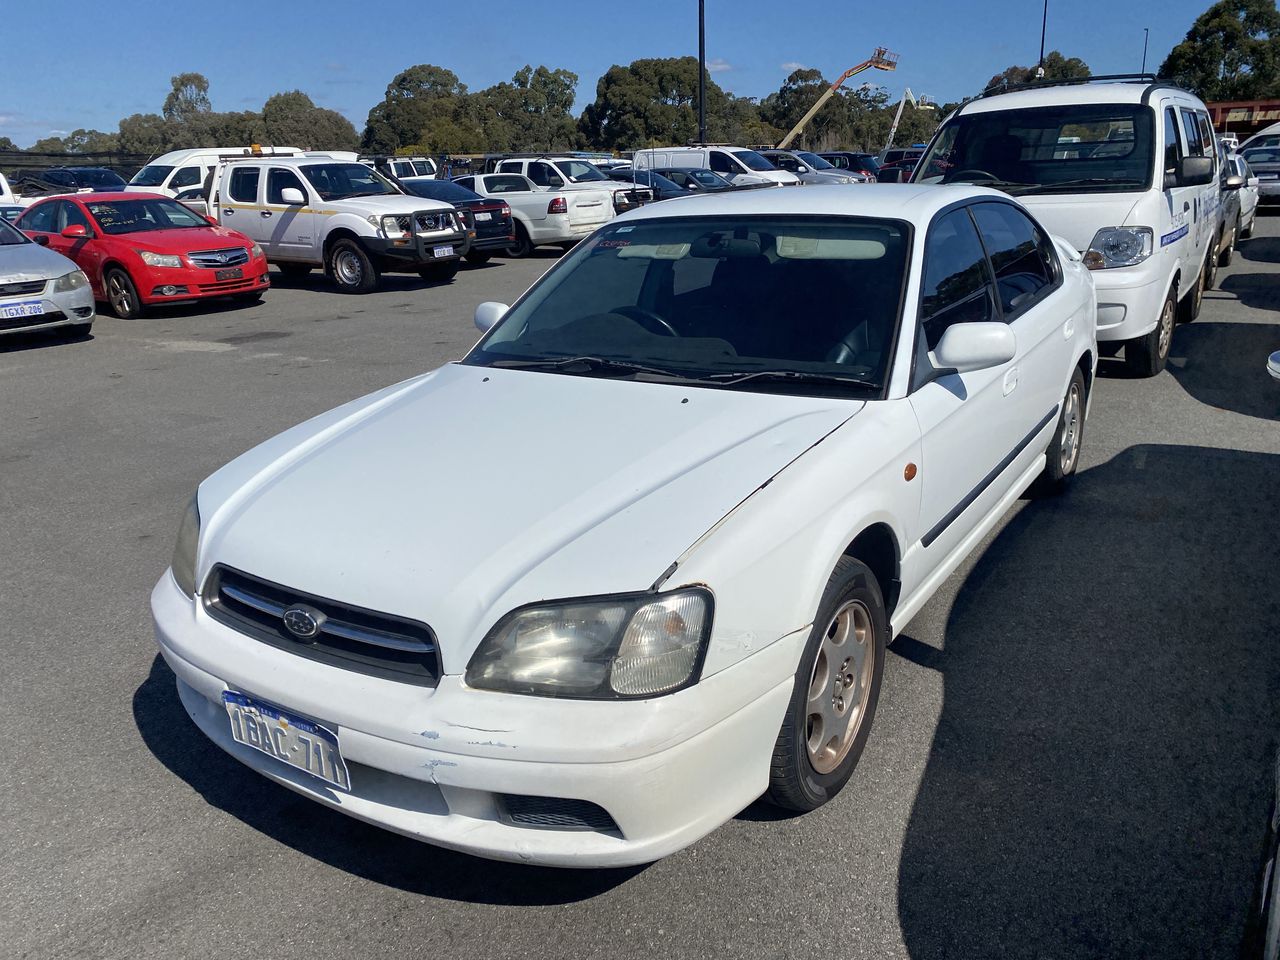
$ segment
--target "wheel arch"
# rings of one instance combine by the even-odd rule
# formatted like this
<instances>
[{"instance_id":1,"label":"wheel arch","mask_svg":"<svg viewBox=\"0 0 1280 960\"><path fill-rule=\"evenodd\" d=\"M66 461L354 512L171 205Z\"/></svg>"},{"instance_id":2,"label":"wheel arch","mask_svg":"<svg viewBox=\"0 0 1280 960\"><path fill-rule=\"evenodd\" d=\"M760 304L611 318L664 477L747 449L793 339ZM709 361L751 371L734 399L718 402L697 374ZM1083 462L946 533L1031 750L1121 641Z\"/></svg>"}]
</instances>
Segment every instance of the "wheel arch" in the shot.
<instances>
[{"instance_id":1,"label":"wheel arch","mask_svg":"<svg viewBox=\"0 0 1280 960\"><path fill-rule=\"evenodd\" d=\"M885 604L886 614L891 619L901 592L901 552L896 535L886 522L877 522L869 525L854 537L844 549L842 555L860 561L869 568L879 584Z\"/></svg>"},{"instance_id":2,"label":"wheel arch","mask_svg":"<svg viewBox=\"0 0 1280 960\"><path fill-rule=\"evenodd\" d=\"M325 235L323 243L323 252L326 259L334 244L343 239L349 239L359 243L361 237L356 232L349 227L343 226L338 226L333 228Z\"/></svg>"}]
</instances>

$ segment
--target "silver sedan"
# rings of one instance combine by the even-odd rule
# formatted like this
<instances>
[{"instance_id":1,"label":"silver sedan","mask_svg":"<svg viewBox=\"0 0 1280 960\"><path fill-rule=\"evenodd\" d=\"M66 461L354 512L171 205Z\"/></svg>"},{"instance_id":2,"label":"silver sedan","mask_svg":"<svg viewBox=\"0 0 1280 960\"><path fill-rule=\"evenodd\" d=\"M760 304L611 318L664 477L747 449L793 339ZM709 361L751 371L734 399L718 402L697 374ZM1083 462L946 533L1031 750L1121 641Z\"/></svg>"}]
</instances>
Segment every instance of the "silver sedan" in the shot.
<instances>
[{"instance_id":1,"label":"silver sedan","mask_svg":"<svg viewBox=\"0 0 1280 960\"><path fill-rule=\"evenodd\" d=\"M0 334L62 329L75 335L83 335L89 332L95 316L94 298L87 277L71 260L32 241L6 221L0 219Z\"/></svg>"}]
</instances>

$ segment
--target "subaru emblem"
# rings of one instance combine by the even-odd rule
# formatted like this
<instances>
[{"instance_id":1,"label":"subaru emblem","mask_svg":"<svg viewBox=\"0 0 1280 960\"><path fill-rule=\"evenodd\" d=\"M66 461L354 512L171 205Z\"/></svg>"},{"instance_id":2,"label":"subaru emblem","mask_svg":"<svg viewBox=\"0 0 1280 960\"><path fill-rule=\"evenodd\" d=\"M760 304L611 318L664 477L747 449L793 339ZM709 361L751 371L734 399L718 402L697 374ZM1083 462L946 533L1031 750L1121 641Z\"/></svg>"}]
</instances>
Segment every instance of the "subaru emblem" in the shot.
<instances>
[{"instance_id":1,"label":"subaru emblem","mask_svg":"<svg viewBox=\"0 0 1280 960\"><path fill-rule=\"evenodd\" d=\"M319 633L325 620L324 614L318 610L302 604L297 604L286 609L282 616L284 626L295 638L305 641L313 641Z\"/></svg>"}]
</instances>

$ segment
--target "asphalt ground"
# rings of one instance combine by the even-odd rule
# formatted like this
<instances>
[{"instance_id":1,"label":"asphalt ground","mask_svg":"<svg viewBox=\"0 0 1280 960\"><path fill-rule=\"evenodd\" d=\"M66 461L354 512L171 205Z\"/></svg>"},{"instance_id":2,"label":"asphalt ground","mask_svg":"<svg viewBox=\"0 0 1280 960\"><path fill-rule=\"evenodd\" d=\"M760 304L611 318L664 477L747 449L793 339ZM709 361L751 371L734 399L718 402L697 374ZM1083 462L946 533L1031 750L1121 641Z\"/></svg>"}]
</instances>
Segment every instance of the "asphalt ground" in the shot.
<instances>
[{"instance_id":1,"label":"asphalt ground","mask_svg":"<svg viewBox=\"0 0 1280 960\"><path fill-rule=\"evenodd\" d=\"M464 271L445 288L398 277L369 297L335 296L321 278L278 284L259 307L179 309L130 323L103 317L85 341L39 338L0 345L0 955L8 957L878 957L1229 957L1237 950L1260 856L1280 717L1276 542L1280 471L1280 386L1263 371L1267 353L1280 347L1280 219L1262 219L1194 323L1177 329L1170 368L1155 380L1128 380L1108 361L1096 384L1079 479L1063 499L1021 502L893 645L871 743L849 787L823 810L793 819L757 804L693 847L643 869L567 872L487 862L421 845L328 811L248 771L208 742L187 719L152 637L147 594L168 563L181 508L200 479L250 446L313 414L461 355L476 338L469 317L476 301L511 299L554 261L549 255Z\"/></svg>"}]
</instances>

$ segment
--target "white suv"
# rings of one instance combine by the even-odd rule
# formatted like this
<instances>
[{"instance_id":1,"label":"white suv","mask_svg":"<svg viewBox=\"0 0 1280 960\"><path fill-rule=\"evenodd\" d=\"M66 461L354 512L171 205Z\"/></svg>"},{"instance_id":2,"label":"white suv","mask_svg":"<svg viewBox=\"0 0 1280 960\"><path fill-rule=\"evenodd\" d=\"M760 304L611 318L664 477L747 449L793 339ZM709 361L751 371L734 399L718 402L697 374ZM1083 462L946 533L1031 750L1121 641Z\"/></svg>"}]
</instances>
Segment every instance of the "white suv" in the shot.
<instances>
[{"instance_id":1,"label":"white suv","mask_svg":"<svg viewBox=\"0 0 1280 960\"><path fill-rule=\"evenodd\" d=\"M210 212L218 222L246 234L261 245L269 260L287 275L300 276L321 265L341 293L363 293L377 288L381 272L415 272L429 281L451 281L466 250L467 234L452 205L409 195L362 163L325 158L260 158L222 162L216 169L210 189Z\"/></svg>"}]
</instances>

